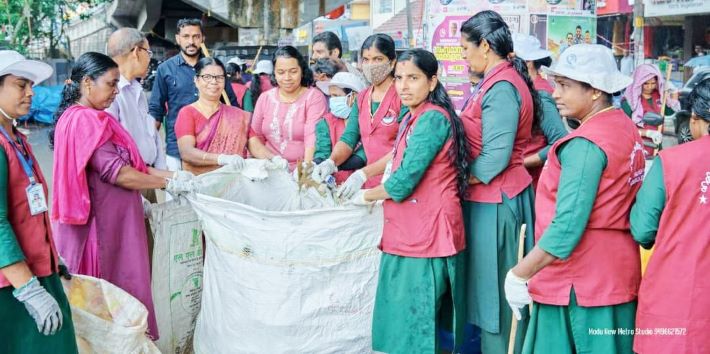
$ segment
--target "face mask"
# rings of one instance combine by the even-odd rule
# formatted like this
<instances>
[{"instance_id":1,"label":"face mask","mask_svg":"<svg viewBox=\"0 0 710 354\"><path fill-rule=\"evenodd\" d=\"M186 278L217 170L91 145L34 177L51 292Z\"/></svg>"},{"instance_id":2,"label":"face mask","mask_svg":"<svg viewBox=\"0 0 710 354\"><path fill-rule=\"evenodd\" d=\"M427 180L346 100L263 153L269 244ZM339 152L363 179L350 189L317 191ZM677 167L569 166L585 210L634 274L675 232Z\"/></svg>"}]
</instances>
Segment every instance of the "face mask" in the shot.
<instances>
[{"instance_id":1,"label":"face mask","mask_svg":"<svg viewBox=\"0 0 710 354\"><path fill-rule=\"evenodd\" d=\"M347 104L348 96L341 96L337 97L330 97L329 105L330 111L334 115L339 118L346 119L349 115L351 111L351 107Z\"/></svg>"},{"instance_id":2,"label":"face mask","mask_svg":"<svg viewBox=\"0 0 710 354\"><path fill-rule=\"evenodd\" d=\"M362 67L363 74L368 81L374 85L377 85L384 81L391 72L390 64L388 61L387 63L373 64L363 64Z\"/></svg>"}]
</instances>

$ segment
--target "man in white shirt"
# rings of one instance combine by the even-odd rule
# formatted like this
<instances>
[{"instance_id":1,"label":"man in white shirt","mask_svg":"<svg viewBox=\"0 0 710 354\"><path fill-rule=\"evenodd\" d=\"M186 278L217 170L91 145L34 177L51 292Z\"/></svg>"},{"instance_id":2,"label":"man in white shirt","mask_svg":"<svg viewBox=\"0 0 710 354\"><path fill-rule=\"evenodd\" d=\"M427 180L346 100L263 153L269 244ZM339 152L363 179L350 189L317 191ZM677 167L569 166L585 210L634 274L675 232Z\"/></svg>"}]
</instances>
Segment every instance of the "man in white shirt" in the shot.
<instances>
[{"instance_id":1,"label":"man in white shirt","mask_svg":"<svg viewBox=\"0 0 710 354\"><path fill-rule=\"evenodd\" d=\"M155 168L166 170L166 156L158 132L155 128L154 119L149 116L147 100L141 84L137 80L146 77L152 53L149 44L144 34L134 28L121 28L110 36L107 47L107 54L119 65L120 79L117 88L119 92L111 106L106 111L113 115L130 134L136 142L142 157L146 164Z\"/></svg>"}]
</instances>

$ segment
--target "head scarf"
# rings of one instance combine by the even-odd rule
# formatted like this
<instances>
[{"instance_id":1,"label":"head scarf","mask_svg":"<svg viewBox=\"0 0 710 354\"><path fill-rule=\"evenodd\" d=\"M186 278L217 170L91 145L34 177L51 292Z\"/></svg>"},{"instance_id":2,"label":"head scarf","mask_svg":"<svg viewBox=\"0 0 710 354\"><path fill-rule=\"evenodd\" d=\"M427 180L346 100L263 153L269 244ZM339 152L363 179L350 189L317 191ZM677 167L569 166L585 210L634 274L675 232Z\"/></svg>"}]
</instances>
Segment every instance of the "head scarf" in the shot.
<instances>
[{"instance_id":1,"label":"head scarf","mask_svg":"<svg viewBox=\"0 0 710 354\"><path fill-rule=\"evenodd\" d=\"M632 110L632 121L636 124L641 124L643 119L644 112L642 102L642 92L644 83L655 77L657 81L657 88L659 95L664 92L665 82L659 69L654 64L642 64L635 69L633 76L633 83L625 90L624 97Z\"/></svg>"}]
</instances>

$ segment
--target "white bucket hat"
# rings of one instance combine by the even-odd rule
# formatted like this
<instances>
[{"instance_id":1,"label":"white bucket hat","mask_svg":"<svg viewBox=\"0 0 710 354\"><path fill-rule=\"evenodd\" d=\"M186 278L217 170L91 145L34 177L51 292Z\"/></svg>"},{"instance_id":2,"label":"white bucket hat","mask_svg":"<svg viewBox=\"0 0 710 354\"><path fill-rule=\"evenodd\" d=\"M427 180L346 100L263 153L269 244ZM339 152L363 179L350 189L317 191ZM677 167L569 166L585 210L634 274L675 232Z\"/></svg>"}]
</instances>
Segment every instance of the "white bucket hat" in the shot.
<instances>
[{"instance_id":1,"label":"white bucket hat","mask_svg":"<svg viewBox=\"0 0 710 354\"><path fill-rule=\"evenodd\" d=\"M557 62L550 67L542 67L543 72L548 75L565 77L577 81L586 83L593 87L606 93L615 93L622 90L631 84L633 80L629 77L622 74L617 68L616 62L610 49L602 45L596 44L578 44L569 47L561 54Z\"/></svg>"},{"instance_id":2,"label":"white bucket hat","mask_svg":"<svg viewBox=\"0 0 710 354\"><path fill-rule=\"evenodd\" d=\"M33 60L29 60L16 51L8 50L2 50L0 53L0 76L10 74L30 80L36 85L41 82L47 79L52 75L54 71L52 67L44 62Z\"/></svg>"},{"instance_id":3,"label":"white bucket hat","mask_svg":"<svg viewBox=\"0 0 710 354\"><path fill-rule=\"evenodd\" d=\"M336 86L342 88L347 88L352 90L358 92L362 91L366 86L364 82L356 75L349 72L339 72L334 75L332 79L328 81L317 81L316 85L321 91L327 95L330 95L329 90L329 86Z\"/></svg>"},{"instance_id":4,"label":"white bucket hat","mask_svg":"<svg viewBox=\"0 0 710 354\"><path fill-rule=\"evenodd\" d=\"M515 33L513 36L515 55L526 61L532 61L552 56L551 52L542 48L540 41L536 37L519 33Z\"/></svg>"},{"instance_id":5,"label":"white bucket hat","mask_svg":"<svg viewBox=\"0 0 710 354\"><path fill-rule=\"evenodd\" d=\"M234 56L226 63L231 64L235 64L240 66L246 64L246 61L237 56Z\"/></svg>"},{"instance_id":6,"label":"white bucket hat","mask_svg":"<svg viewBox=\"0 0 710 354\"><path fill-rule=\"evenodd\" d=\"M257 74L269 74L269 75L273 73L273 65L271 61L267 60L262 60L258 61L255 68L252 73L256 75Z\"/></svg>"}]
</instances>

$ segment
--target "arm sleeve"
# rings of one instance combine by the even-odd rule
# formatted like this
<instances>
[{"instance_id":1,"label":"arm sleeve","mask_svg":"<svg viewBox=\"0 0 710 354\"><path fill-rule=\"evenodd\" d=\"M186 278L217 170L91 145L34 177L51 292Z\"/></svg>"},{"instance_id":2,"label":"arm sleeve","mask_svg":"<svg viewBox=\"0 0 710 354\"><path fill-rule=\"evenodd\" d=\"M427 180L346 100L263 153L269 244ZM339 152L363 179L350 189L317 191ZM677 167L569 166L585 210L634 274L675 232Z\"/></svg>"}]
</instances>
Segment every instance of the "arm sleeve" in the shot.
<instances>
[{"instance_id":1,"label":"arm sleeve","mask_svg":"<svg viewBox=\"0 0 710 354\"><path fill-rule=\"evenodd\" d=\"M656 157L637 194L635 202L631 210L630 218L631 228L631 232L635 241L643 247L648 249L652 247L655 241L660 219L664 209L666 201L666 196L661 159Z\"/></svg>"},{"instance_id":2,"label":"arm sleeve","mask_svg":"<svg viewBox=\"0 0 710 354\"><path fill-rule=\"evenodd\" d=\"M325 97L320 90L316 88L312 88L312 93L310 99L306 104L304 134L304 143L306 148L315 147L316 139L316 124L323 117L327 110L327 102Z\"/></svg>"},{"instance_id":3,"label":"arm sleeve","mask_svg":"<svg viewBox=\"0 0 710 354\"><path fill-rule=\"evenodd\" d=\"M482 101L482 150L479 157L475 159L471 166L471 174L483 183L487 184L505 169L509 163L518 126L521 101L518 93L512 84L506 81L502 81L495 84L485 95Z\"/></svg>"},{"instance_id":4,"label":"arm sleeve","mask_svg":"<svg viewBox=\"0 0 710 354\"><path fill-rule=\"evenodd\" d=\"M117 148L113 143L109 141L100 146L93 154L89 163L92 169L98 173L102 182L115 185L120 169L125 166L130 165L129 161L124 160L120 154Z\"/></svg>"},{"instance_id":5,"label":"arm sleeve","mask_svg":"<svg viewBox=\"0 0 710 354\"><path fill-rule=\"evenodd\" d=\"M554 218L540 239L538 246L545 251L560 259L567 259L572 253L580 241L589 219L596 197L603 170L606 168L607 160L606 156L600 148L584 138L576 138L570 140L560 147L560 161L562 169L560 177Z\"/></svg>"},{"instance_id":6,"label":"arm sleeve","mask_svg":"<svg viewBox=\"0 0 710 354\"><path fill-rule=\"evenodd\" d=\"M327 121L325 119L321 119L316 125L316 139L314 159L319 159L324 160L329 158L332 151L332 147L330 133Z\"/></svg>"},{"instance_id":7,"label":"arm sleeve","mask_svg":"<svg viewBox=\"0 0 710 354\"><path fill-rule=\"evenodd\" d=\"M24 255L20 247L8 218L8 180L9 174L7 157L4 149L0 148L0 269L24 260Z\"/></svg>"},{"instance_id":8,"label":"arm sleeve","mask_svg":"<svg viewBox=\"0 0 710 354\"><path fill-rule=\"evenodd\" d=\"M541 91L540 96L542 104L543 115L541 123L541 129L547 141L548 145L537 152L542 161L546 161L548 152L550 148L554 143L568 134L558 110L557 110L555 102L549 94Z\"/></svg>"},{"instance_id":9,"label":"arm sleeve","mask_svg":"<svg viewBox=\"0 0 710 354\"><path fill-rule=\"evenodd\" d=\"M238 100L231 85L227 80L225 83L225 91L230 102L230 105L239 108Z\"/></svg>"},{"instance_id":10,"label":"arm sleeve","mask_svg":"<svg viewBox=\"0 0 710 354\"><path fill-rule=\"evenodd\" d=\"M631 117L633 112L627 100L625 99L624 98L621 102L621 108L624 113L629 117Z\"/></svg>"},{"instance_id":11,"label":"arm sleeve","mask_svg":"<svg viewBox=\"0 0 710 354\"><path fill-rule=\"evenodd\" d=\"M264 103L268 98L266 92L260 96L255 105L251 120L251 127L254 132L256 137L258 137L263 143L265 140L265 135L262 131L262 126L264 118Z\"/></svg>"},{"instance_id":12,"label":"arm sleeve","mask_svg":"<svg viewBox=\"0 0 710 354\"><path fill-rule=\"evenodd\" d=\"M195 127L195 123L192 109L190 109L189 105L182 108L179 112L177 116L174 128L176 137L178 139L182 137L187 135L196 136Z\"/></svg>"},{"instance_id":13,"label":"arm sleeve","mask_svg":"<svg viewBox=\"0 0 710 354\"><path fill-rule=\"evenodd\" d=\"M347 122L345 130L341 136L339 140L343 142L348 145L351 149L355 148L360 140L359 115L359 110L356 97Z\"/></svg>"},{"instance_id":14,"label":"arm sleeve","mask_svg":"<svg viewBox=\"0 0 710 354\"><path fill-rule=\"evenodd\" d=\"M384 183L384 187L387 192L395 202L401 202L413 193L413 192L433 160L445 144L450 137L451 127L449 120L440 113L435 111L431 111L425 113L420 117L409 138L400 166L394 171L389 179Z\"/></svg>"},{"instance_id":15,"label":"arm sleeve","mask_svg":"<svg viewBox=\"0 0 710 354\"><path fill-rule=\"evenodd\" d=\"M252 113L254 112L254 106L253 97L250 90L246 90L243 100L243 106L244 104L243 110Z\"/></svg>"},{"instance_id":16,"label":"arm sleeve","mask_svg":"<svg viewBox=\"0 0 710 354\"><path fill-rule=\"evenodd\" d=\"M164 67L160 66L157 71L152 90L149 103L149 113L157 122L162 122L165 114L165 105L167 101L167 89L164 78Z\"/></svg>"}]
</instances>

